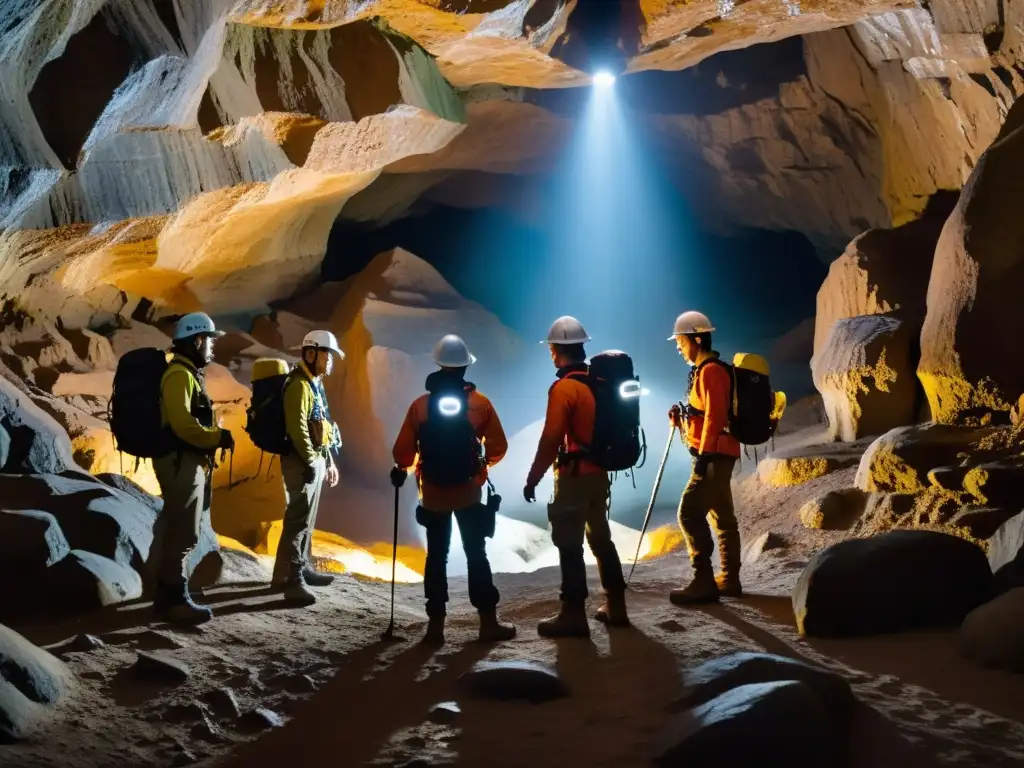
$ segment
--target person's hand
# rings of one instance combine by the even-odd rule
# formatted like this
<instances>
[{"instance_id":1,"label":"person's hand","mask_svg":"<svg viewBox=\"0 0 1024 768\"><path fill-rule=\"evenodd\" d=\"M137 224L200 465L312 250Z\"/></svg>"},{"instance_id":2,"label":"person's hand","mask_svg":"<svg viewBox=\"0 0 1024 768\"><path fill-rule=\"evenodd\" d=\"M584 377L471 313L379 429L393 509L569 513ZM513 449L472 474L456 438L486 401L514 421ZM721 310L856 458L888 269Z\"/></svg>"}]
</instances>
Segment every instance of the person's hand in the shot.
<instances>
[{"instance_id":1,"label":"person's hand","mask_svg":"<svg viewBox=\"0 0 1024 768\"><path fill-rule=\"evenodd\" d=\"M337 486L340 478L339 472L336 465L332 462L328 468L327 475L327 479L329 487L333 488Z\"/></svg>"},{"instance_id":2,"label":"person's hand","mask_svg":"<svg viewBox=\"0 0 1024 768\"><path fill-rule=\"evenodd\" d=\"M235 444L234 438L229 430L221 429L220 439L218 444L218 448L229 450L234 450Z\"/></svg>"},{"instance_id":3,"label":"person's hand","mask_svg":"<svg viewBox=\"0 0 1024 768\"><path fill-rule=\"evenodd\" d=\"M304 484L308 485L314 483L316 479L316 469L314 465L307 465L304 469L303 480Z\"/></svg>"},{"instance_id":4,"label":"person's hand","mask_svg":"<svg viewBox=\"0 0 1024 768\"><path fill-rule=\"evenodd\" d=\"M678 427L680 425L682 417L682 408L680 403L674 403L668 412L668 417L671 424Z\"/></svg>"},{"instance_id":5,"label":"person's hand","mask_svg":"<svg viewBox=\"0 0 1024 768\"><path fill-rule=\"evenodd\" d=\"M391 470L390 477L391 483L396 489L402 487L407 477L407 470L396 466Z\"/></svg>"},{"instance_id":6,"label":"person's hand","mask_svg":"<svg viewBox=\"0 0 1024 768\"><path fill-rule=\"evenodd\" d=\"M694 475L700 478L708 476L712 471L712 466L709 457L706 455L698 455L694 461L693 472Z\"/></svg>"},{"instance_id":7,"label":"person's hand","mask_svg":"<svg viewBox=\"0 0 1024 768\"><path fill-rule=\"evenodd\" d=\"M527 484L523 490L523 495L526 502L531 503L536 501L536 485Z\"/></svg>"}]
</instances>

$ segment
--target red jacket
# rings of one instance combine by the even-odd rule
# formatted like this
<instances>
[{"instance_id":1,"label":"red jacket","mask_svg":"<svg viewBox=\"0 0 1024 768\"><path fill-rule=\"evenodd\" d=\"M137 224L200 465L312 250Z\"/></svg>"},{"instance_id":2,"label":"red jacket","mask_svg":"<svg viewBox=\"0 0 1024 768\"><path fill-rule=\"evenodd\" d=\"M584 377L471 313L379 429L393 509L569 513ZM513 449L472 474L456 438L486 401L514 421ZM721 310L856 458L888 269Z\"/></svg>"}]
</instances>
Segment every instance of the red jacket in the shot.
<instances>
[{"instance_id":1,"label":"red jacket","mask_svg":"<svg viewBox=\"0 0 1024 768\"><path fill-rule=\"evenodd\" d=\"M596 401L590 387L578 378L586 373L585 365L559 372L559 379L549 390L548 403L544 427L539 442L535 458L527 479L527 485L536 486L554 462L561 447L570 453L581 449L582 445L589 444L593 437L596 408ZM576 474L589 474L604 473L605 469L586 459L575 461Z\"/></svg>"}]
</instances>

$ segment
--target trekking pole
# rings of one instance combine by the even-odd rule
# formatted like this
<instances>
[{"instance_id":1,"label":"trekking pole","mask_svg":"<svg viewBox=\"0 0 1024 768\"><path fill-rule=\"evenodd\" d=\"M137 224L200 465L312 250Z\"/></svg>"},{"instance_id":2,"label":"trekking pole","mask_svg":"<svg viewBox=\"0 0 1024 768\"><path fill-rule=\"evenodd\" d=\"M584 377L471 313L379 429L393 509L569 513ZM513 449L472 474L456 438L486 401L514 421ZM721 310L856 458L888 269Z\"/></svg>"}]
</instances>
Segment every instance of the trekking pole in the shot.
<instances>
[{"instance_id":1,"label":"trekking pole","mask_svg":"<svg viewBox=\"0 0 1024 768\"><path fill-rule=\"evenodd\" d=\"M386 642L400 640L400 638L396 637L394 631L395 584L396 578L397 544L399 512L399 503L400 489L396 486L395 491L394 518L393 543L393 556L391 586L391 594L390 621L388 627L382 635L381 640Z\"/></svg>"},{"instance_id":2,"label":"trekking pole","mask_svg":"<svg viewBox=\"0 0 1024 768\"><path fill-rule=\"evenodd\" d=\"M627 581L628 586L634 571L639 555L643 540L651 518L657 495L670 451L676 434L677 425L673 423L671 427L669 436L657 474L649 503L638 542L637 548Z\"/></svg>"}]
</instances>

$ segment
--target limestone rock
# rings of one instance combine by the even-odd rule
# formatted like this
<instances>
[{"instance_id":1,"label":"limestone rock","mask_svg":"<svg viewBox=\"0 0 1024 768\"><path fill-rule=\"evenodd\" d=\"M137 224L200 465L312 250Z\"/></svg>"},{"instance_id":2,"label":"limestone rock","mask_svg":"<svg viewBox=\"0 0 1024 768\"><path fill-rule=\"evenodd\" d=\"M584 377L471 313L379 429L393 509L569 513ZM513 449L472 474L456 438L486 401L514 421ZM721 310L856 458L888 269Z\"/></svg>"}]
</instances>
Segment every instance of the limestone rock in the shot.
<instances>
[{"instance_id":1,"label":"limestone rock","mask_svg":"<svg viewBox=\"0 0 1024 768\"><path fill-rule=\"evenodd\" d=\"M17 633L0 625L0 744L8 744L25 738L34 726L47 715L51 707L69 692L74 683L72 675L62 662L46 651L35 646Z\"/></svg>"},{"instance_id":2,"label":"limestone rock","mask_svg":"<svg viewBox=\"0 0 1024 768\"><path fill-rule=\"evenodd\" d=\"M958 464L958 455L970 450L974 444L995 432L995 428L984 427L970 428L936 424L898 427L881 436L868 447L858 466L856 485L862 490L870 492L915 493L929 487L928 474L933 468Z\"/></svg>"},{"instance_id":3,"label":"limestone rock","mask_svg":"<svg viewBox=\"0 0 1024 768\"><path fill-rule=\"evenodd\" d=\"M143 652L138 654L136 661L133 668L139 679L166 682L184 682L190 675L189 667L183 662L161 654Z\"/></svg>"},{"instance_id":4,"label":"limestone rock","mask_svg":"<svg viewBox=\"0 0 1024 768\"><path fill-rule=\"evenodd\" d=\"M1024 512L1012 517L999 527L989 541L988 559L994 575L996 591L1000 593L1015 587L1024 587Z\"/></svg>"},{"instance_id":5,"label":"limestone rock","mask_svg":"<svg viewBox=\"0 0 1024 768\"><path fill-rule=\"evenodd\" d=\"M241 714L241 709L238 703L237 698L233 690L227 687L222 687L211 690L203 696L203 701L208 705L215 716L221 719L233 719L238 718Z\"/></svg>"},{"instance_id":6,"label":"limestone rock","mask_svg":"<svg viewBox=\"0 0 1024 768\"><path fill-rule=\"evenodd\" d=\"M444 725L452 725L458 720L461 710L458 704L453 701L447 701L433 705L428 712L428 718L431 722Z\"/></svg>"},{"instance_id":7,"label":"limestone rock","mask_svg":"<svg viewBox=\"0 0 1024 768\"><path fill-rule=\"evenodd\" d=\"M126 352L141 348L150 347L162 349L169 349L171 342L170 337L154 326L136 321L130 321L125 328L120 328L109 335L108 339L114 355L118 359Z\"/></svg>"},{"instance_id":8,"label":"limestone rock","mask_svg":"<svg viewBox=\"0 0 1024 768\"><path fill-rule=\"evenodd\" d=\"M15 583L19 574L37 571L55 564L70 552L70 547L55 517L49 513L33 510L9 511L0 511L0 578L6 583Z\"/></svg>"},{"instance_id":9,"label":"limestone rock","mask_svg":"<svg viewBox=\"0 0 1024 768\"><path fill-rule=\"evenodd\" d=\"M566 696L569 692L565 684L554 670L533 662L508 660L498 661L483 660L476 663L471 670L460 676L459 683L473 693L487 698L506 699L525 699L535 702L543 702Z\"/></svg>"},{"instance_id":10,"label":"limestone rock","mask_svg":"<svg viewBox=\"0 0 1024 768\"><path fill-rule=\"evenodd\" d=\"M977 504L984 505L1021 508L1024 504L1024 459L1017 457L1010 457L1000 460L979 464L970 468L963 478L963 490L971 496Z\"/></svg>"},{"instance_id":11,"label":"limestone rock","mask_svg":"<svg viewBox=\"0 0 1024 768\"><path fill-rule=\"evenodd\" d=\"M742 563L749 564L756 562L764 552L784 548L786 545L785 539L774 533L769 531L760 534L746 544L744 547L742 555Z\"/></svg>"},{"instance_id":12,"label":"limestone rock","mask_svg":"<svg viewBox=\"0 0 1024 768\"><path fill-rule=\"evenodd\" d=\"M860 461L865 447L864 443L839 444L823 442L828 439L826 433L820 432L821 441L788 449L781 448L772 452L757 464L758 479L767 486L778 488L796 486L837 471L857 465Z\"/></svg>"},{"instance_id":13,"label":"limestone rock","mask_svg":"<svg viewBox=\"0 0 1024 768\"><path fill-rule=\"evenodd\" d=\"M10 446L6 463L0 469L4 472L49 473L60 473L75 466L70 444L67 435L55 421L5 379L0 376L0 425L10 437Z\"/></svg>"},{"instance_id":14,"label":"limestone rock","mask_svg":"<svg viewBox=\"0 0 1024 768\"><path fill-rule=\"evenodd\" d=\"M1015 289L1024 277L1024 260L1015 244L1024 236L1024 222L1015 213L1014 201L1004 191L1012 185L1024 163L1024 104L1014 104L999 135L977 163L938 241L927 297L928 311L921 336L921 358L918 374L927 395L934 418L940 423L951 423L965 416L1009 410L1024 389L1024 359L1016 345L1005 343L1024 334L1024 313L1016 310Z\"/></svg>"},{"instance_id":15,"label":"limestone rock","mask_svg":"<svg viewBox=\"0 0 1024 768\"><path fill-rule=\"evenodd\" d=\"M816 636L849 636L874 634L960 622L967 613L992 597L992 575L984 552L974 544L962 538L926 530L896 530L866 539L849 539L833 545L815 555L800 577L793 593L793 606L800 634Z\"/></svg>"},{"instance_id":16,"label":"limestone rock","mask_svg":"<svg viewBox=\"0 0 1024 768\"><path fill-rule=\"evenodd\" d=\"M865 510L868 494L855 488L832 491L808 501L799 511L800 520L805 527L820 530L847 530L855 524Z\"/></svg>"},{"instance_id":17,"label":"limestone rock","mask_svg":"<svg viewBox=\"0 0 1024 768\"><path fill-rule=\"evenodd\" d=\"M955 202L955 195L936 196L921 218L899 227L871 230L856 237L841 256L830 264L828 275L818 292L813 345L815 355L823 349L835 323L840 320L862 316L890 314L897 311L909 326L913 335L918 334L925 315L925 301L935 248L943 225Z\"/></svg>"},{"instance_id":18,"label":"limestone rock","mask_svg":"<svg viewBox=\"0 0 1024 768\"><path fill-rule=\"evenodd\" d=\"M868 435L877 435L899 426L913 423L916 415L917 382L915 375L916 328L903 317L889 314L838 319L811 362L814 382L824 401L832 439L851 442Z\"/></svg>"},{"instance_id":19,"label":"limestone rock","mask_svg":"<svg viewBox=\"0 0 1024 768\"><path fill-rule=\"evenodd\" d=\"M247 712L238 720L238 727L245 732L256 733L273 728L283 727L284 721L282 717L277 713L269 709L260 707Z\"/></svg>"},{"instance_id":20,"label":"limestone rock","mask_svg":"<svg viewBox=\"0 0 1024 768\"><path fill-rule=\"evenodd\" d=\"M697 707L735 688L747 685L793 680L808 686L819 700L832 712L846 713L854 703L854 695L849 684L841 675L791 658L763 653L737 652L709 660L684 675L685 694L671 706L673 710Z\"/></svg>"},{"instance_id":21,"label":"limestone rock","mask_svg":"<svg viewBox=\"0 0 1024 768\"><path fill-rule=\"evenodd\" d=\"M1024 588L1018 587L977 608L966 616L960 630L960 646L964 655L987 666L1014 672L1024 672Z\"/></svg>"},{"instance_id":22,"label":"limestone rock","mask_svg":"<svg viewBox=\"0 0 1024 768\"><path fill-rule=\"evenodd\" d=\"M826 708L808 685L795 679L738 686L670 721L656 742L654 764L660 766L696 765L758 765L768 754L781 765L809 767L833 764L841 754L845 723Z\"/></svg>"},{"instance_id":23,"label":"limestone rock","mask_svg":"<svg viewBox=\"0 0 1024 768\"><path fill-rule=\"evenodd\" d=\"M32 611L40 611L40 604L45 604L45 612L57 615L74 615L104 608L141 597L143 592L142 580L139 574L128 566L90 552L73 550L70 554L38 576L40 584L32 586L32 591L39 590ZM22 603L18 607L23 612L28 606Z\"/></svg>"},{"instance_id":24,"label":"limestone rock","mask_svg":"<svg viewBox=\"0 0 1024 768\"><path fill-rule=\"evenodd\" d=\"M904 519L914 508L917 498L914 494L880 493L870 493L867 498L864 511L860 518L851 529L850 535L859 537L868 536L887 531L897 526L898 522Z\"/></svg>"},{"instance_id":25,"label":"limestone rock","mask_svg":"<svg viewBox=\"0 0 1024 768\"><path fill-rule=\"evenodd\" d=\"M117 359L109 340L105 337L87 329L66 329L63 334L72 346L75 353L80 359L96 370L112 370L116 368Z\"/></svg>"},{"instance_id":26,"label":"limestone rock","mask_svg":"<svg viewBox=\"0 0 1024 768\"><path fill-rule=\"evenodd\" d=\"M1019 513L1019 508L993 507L976 507L972 506L960 509L951 520L952 525L963 529L976 539L983 540L989 539L1008 521Z\"/></svg>"}]
</instances>

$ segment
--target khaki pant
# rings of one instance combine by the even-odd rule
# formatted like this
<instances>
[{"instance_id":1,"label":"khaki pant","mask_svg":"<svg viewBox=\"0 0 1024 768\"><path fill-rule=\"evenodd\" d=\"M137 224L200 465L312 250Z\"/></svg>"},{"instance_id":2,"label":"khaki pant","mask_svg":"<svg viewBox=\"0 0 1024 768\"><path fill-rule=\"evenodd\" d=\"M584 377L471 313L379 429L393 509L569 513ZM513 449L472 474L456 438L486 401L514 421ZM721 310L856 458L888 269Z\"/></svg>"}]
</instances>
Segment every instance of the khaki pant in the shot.
<instances>
[{"instance_id":1,"label":"khaki pant","mask_svg":"<svg viewBox=\"0 0 1024 768\"><path fill-rule=\"evenodd\" d=\"M312 536L326 472L326 461L322 457L316 461L313 482L305 483L306 464L293 454L281 457L281 466L285 489L286 507L281 535L277 550L272 580L279 582L298 576L309 561Z\"/></svg>"},{"instance_id":2,"label":"khaki pant","mask_svg":"<svg viewBox=\"0 0 1024 768\"><path fill-rule=\"evenodd\" d=\"M683 493L678 512L680 526L683 531L692 564L695 570L712 566L710 560L714 546L709 520L717 533L724 567L728 558L731 566L735 557L738 571L738 525L734 509L731 487L731 479L736 459L716 455L710 459L708 470L702 479L693 474Z\"/></svg>"},{"instance_id":3,"label":"khaki pant","mask_svg":"<svg viewBox=\"0 0 1024 768\"><path fill-rule=\"evenodd\" d=\"M155 570L159 584L178 588L186 582L186 561L198 542L203 514L210 511L210 479L208 473L209 458L205 455L186 450L179 452L175 451L163 457L153 460L155 474L161 489L163 507L160 515L161 541L159 553L152 553L159 559Z\"/></svg>"},{"instance_id":4,"label":"khaki pant","mask_svg":"<svg viewBox=\"0 0 1024 768\"><path fill-rule=\"evenodd\" d=\"M588 595L583 549L585 537L597 561L602 585L607 592L623 592L625 587L620 560L611 536L607 507L610 486L607 473L575 475L556 475L554 497L548 507L548 514L554 545L558 548L562 575L561 596L562 601L584 601Z\"/></svg>"}]
</instances>

